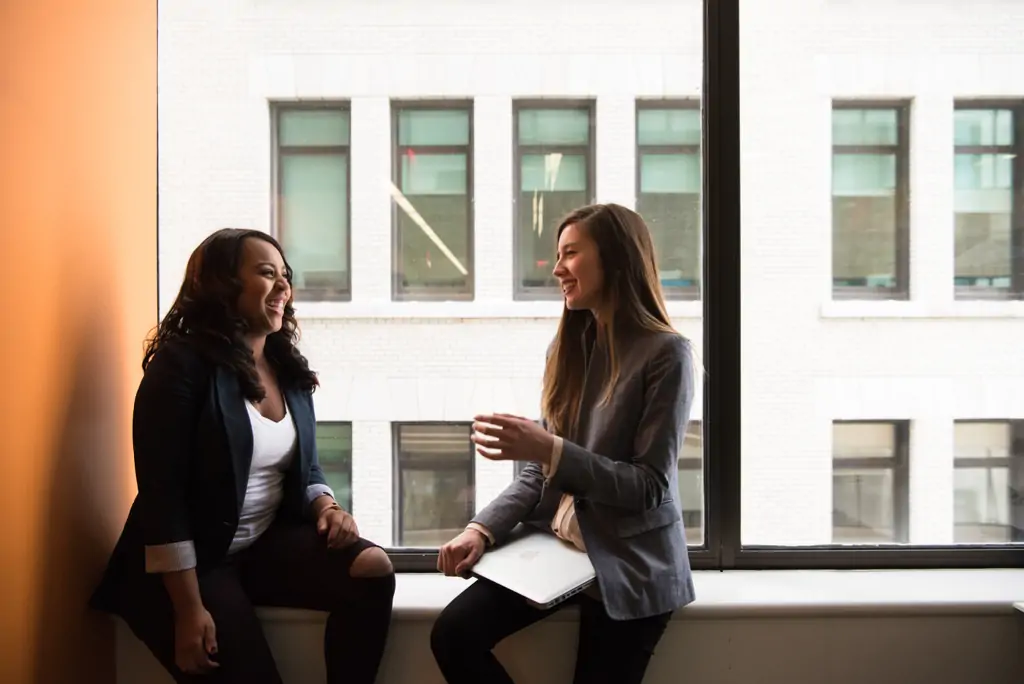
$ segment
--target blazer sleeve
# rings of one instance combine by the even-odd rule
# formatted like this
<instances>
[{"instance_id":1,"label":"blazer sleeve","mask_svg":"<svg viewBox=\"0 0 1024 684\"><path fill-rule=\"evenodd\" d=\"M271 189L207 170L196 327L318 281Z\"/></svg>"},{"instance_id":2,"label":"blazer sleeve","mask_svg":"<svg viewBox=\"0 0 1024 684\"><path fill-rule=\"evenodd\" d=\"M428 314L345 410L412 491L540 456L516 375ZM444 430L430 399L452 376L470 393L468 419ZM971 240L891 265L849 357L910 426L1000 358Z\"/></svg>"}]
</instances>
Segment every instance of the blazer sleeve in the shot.
<instances>
[{"instance_id":1,"label":"blazer sleeve","mask_svg":"<svg viewBox=\"0 0 1024 684\"><path fill-rule=\"evenodd\" d=\"M136 394L133 416L133 448L147 573L159 573L183 570L196 567L196 556L188 508L188 486L203 395L210 378L201 360L194 352L179 344L168 343L152 357Z\"/></svg>"},{"instance_id":2,"label":"blazer sleeve","mask_svg":"<svg viewBox=\"0 0 1024 684\"><path fill-rule=\"evenodd\" d=\"M632 457L627 460L616 460L591 452L568 440L563 440L561 455L551 469L549 485L558 489L603 504L637 512L655 509L668 498L671 473L676 467L694 395L693 363L689 342L681 336L673 336L646 365L644 371L644 406L634 440Z\"/></svg>"},{"instance_id":3,"label":"blazer sleeve","mask_svg":"<svg viewBox=\"0 0 1024 684\"><path fill-rule=\"evenodd\" d=\"M325 475L319 462L315 437L312 444L312 457L307 486L305 492L306 505L307 511L312 511L311 506L314 500L320 496L327 495L336 500L335 493L327 483ZM316 421L314 404L311 393L307 393L306 398L309 404L310 413L315 430Z\"/></svg>"}]
</instances>

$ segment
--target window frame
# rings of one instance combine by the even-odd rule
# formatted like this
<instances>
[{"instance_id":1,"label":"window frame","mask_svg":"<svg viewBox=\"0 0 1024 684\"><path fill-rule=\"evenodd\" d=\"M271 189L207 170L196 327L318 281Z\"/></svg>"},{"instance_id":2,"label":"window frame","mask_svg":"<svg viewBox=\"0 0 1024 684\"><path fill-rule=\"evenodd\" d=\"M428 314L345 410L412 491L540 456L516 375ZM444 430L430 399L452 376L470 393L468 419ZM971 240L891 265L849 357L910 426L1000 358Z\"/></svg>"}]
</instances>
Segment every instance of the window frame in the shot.
<instances>
[{"instance_id":1,"label":"window frame","mask_svg":"<svg viewBox=\"0 0 1024 684\"><path fill-rule=\"evenodd\" d=\"M703 0L704 24L702 110L702 262L703 362L703 395L702 436L705 459L705 547L688 550L692 569L712 571L790 569L911 569L1024 567L1024 546L960 545L837 547L827 545L804 547L742 545L741 524L742 439L741 420L741 204L740 141L740 37L739 0ZM390 552L396 570L410 572L436 572L438 550L398 549ZM518 184L519 156L514 154L515 180ZM520 279L517 266L513 278Z\"/></svg>"},{"instance_id":2,"label":"window frame","mask_svg":"<svg viewBox=\"0 0 1024 684\"><path fill-rule=\"evenodd\" d=\"M597 134L596 99L592 97L576 98L514 98L512 102L513 186L513 301L556 301L563 298L557 287L527 287L523 286L520 260L521 238L520 228L522 207L520 202L522 174L522 160L525 155L555 153L585 155L587 162L586 170L588 203L596 202L596 140ZM588 145L520 145L519 140L519 112L535 109L578 110L588 112Z\"/></svg>"},{"instance_id":3,"label":"window frame","mask_svg":"<svg viewBox=\"0 0 1024 684\"><path fill-rule=\"evenodd\" d=\"M270 102L271 140L271 185L273 189L271 196L271 234L283 245L283 236L287 229L283 225L281 213L281 180L280 163L283 155L321 154L326 155L344 155L346 162L346 258L347 287L342 288L293 288L294 301L315 302L350 302L352 298L352 219L351 182L352 170L351 143L352 114L350 102L346 100L311 101L299 100L292 101L278 100ZM327 146L281 146L280 141L280 130L282 114L292 111L325 111L346 112L349 118L349 129L348 144Z\"/></svg>"},{"instance_id":4,"label":"window frame","mask_svg":"<svg viewBox=\"0 0 1024 684\"><path fill-rule=\"evenodd\" d=\"M981 99L959 98L954 101L952 116L958 111L978 111L1011 110L1013 118L1013 142L1009 145L974 146L958 145L953 140L953 155L966 154L1014 154L1012 165L1013 182L1011 186L1011 284L1009 288L988 288L956 285L954 280L955 299L959 301L984 300L1007 300L1024 299L1024 99ZM954 253L954 279L956 271L956 257ZM957 213L954 206L954 222ZM957 239L954 231L953 240Z\"/></svg>"},{"instance_id":5,"label":"window frame","mask_svg":"<svg viewBox=\"0 0 1024 684\"><path fill-rule=\"evenodd\" d=\"M468 421L396 421L391 423L392 441L392 468L393 476L392 497L393 501L392 530L392 538L395 544L400 544L403 534L404 512L403 502L404 488L402 482L402 475L406 468L410 470L439 471L460 471L464 469L465 464L457 467L445 461L427 461L426 468L421 461L413 468L403 464L401 444L402 427L439 426L467 428L468 483L473 496L467 503L467 512L470 520L476 512L476 453L469 439L472 423ZM422 566L425 558L430 569L436 569L437 550L423 547L405 547L399 546L399 550L391 552L392 557L402 557L407 566L410 561L417 567Z\"/></svg>"},{"instance_id":6,"label":"window frame","mask_svg":"<svg viewBox=\"0 0 1024 684\"><path fill-rule=\"evenodd\" d=\"M693 98L637 98L635 102L634 142L635 148L635 172L634 176L635 190L635 206L639 209L642 176L641 169L642 154L695 154L700 158L702 145L677 144L659 145L640 144L639 114L643 111L678 110L700 110L700 100ZM667 300L696 301L701 300L702 274L698 273L701 280L696 286L662 286L663 297ZM698 239L699 264L703 263L701 244Z\"/></svg>"},{"instance_id":7,"label":"window frame","mask_svg":"<svg viewBox=\"0 0 1024 684\"><path fill-rule=\"evenodd\" d=\"M1012 539L1010 543L1024 542L1024 506L1014 508L1014 496L1024 497L1024 492L1014 492L1014 482L1024 482L1024 419L956 419L953 424L954 428L959 424L1001 424L1009 431L1010 450L1006 458L957 457L954 449L954 479L957 468L972 469L989 469L1007 467L1010 510L1009 514ZM955 533L957 522L954 514L953 524Z\"/></svg>"},{"instance_id":8,"label":"window frame","mask_svg":"<svg viewBox=\"0 0 1024 684\"><path fill-rule=\"evenodd\" d=\"M470 98L436 99L391 99L390 104L391 118L392 180L398 188L402 188L402 155L411 148L427 154L466 154L467 163L466 168L467 251L466 266L468 271L467 286L464 290L433 291L429 288L413 288L403 289L400 282L399 268L402 258L399 241L398 225L400 208L395 202L391 201L391 245L392 256L391 289L392 301L472 301L475 297L476 272L475 268L474 159L474 100ZM447 145L402 145L399 138L400 116L404 111L465 111L468 115L468 141L465 146Z\"/></svg>"},{"instance_id":9,"label":"window frame","mask_svg":"<svg viewBox=\"0 0 1024 684\"><path fill-rule=\"evenodd\" d=\"M830 138L830 173L836 154L894 154L896 158L895 272L896 283L894 287L879 287L835 286L834 193L830 184L830 230L832 235L830 261L831 296L833 300L909 300L911 295L910 268L910 119L911 101L906 99L881 100L873 99L834 99L829 110L830 122L833 111L852 110L896 111L897 117L897 143L893 145L860 145L837 144Z\"/></svg>"},{"instance_id":10,"label":"window frame","mask_svg":"<svg viewBox=\"0 0 1024 684\"><path fill-rule=\"evenodd\" d=\"M909 455L910 423L905 420L879 419L868 419L864 420L832 420L833 433L836 425L860 425L887 426L892 430L893 440L893 455L888 458L865 457L837 459L834 442L831 456L833 478L837 471L841 472L845 470L892 471L893 527L894 544L905 545L909 544ZM864 544L851 544L850 547L873 546ZM835 534L835 526L833 522L833 537Z\"/></svg>"}]
</instances>

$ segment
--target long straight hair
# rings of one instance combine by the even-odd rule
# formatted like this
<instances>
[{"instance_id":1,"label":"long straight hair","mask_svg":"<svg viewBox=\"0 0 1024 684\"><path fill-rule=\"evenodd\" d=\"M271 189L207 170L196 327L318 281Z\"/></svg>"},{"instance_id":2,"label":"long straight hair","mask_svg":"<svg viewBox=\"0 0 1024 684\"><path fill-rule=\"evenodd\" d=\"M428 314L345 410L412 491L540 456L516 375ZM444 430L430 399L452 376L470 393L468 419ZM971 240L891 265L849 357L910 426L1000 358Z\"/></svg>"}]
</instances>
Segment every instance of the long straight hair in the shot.
<instances>
[{"instance_id":1,"label":"long straight hair","mask_svg":"<svg viewBox=\"0 0 1024 684\"><path fill-rule=\"evenodd\" d=\"M556 238L571 224L594 239L604 274L602 298L607 310L607 320L602 320L599 332L607 350L610 369L600 403L607 404L620 378L620 348L625 333L638 330L679 334L671 324L664 302L652 239L648 227L639 214L618 204L595 204L578 208L563 219L558 228ZM579 346L581 338L588 326L595 323L593 313L587 310L574 310L564 307L558 330L547 357L543 381L542 412L550 431L560 435L571 435L575 430L583 389L585 362Z\"/></svg>"}]
</instances>

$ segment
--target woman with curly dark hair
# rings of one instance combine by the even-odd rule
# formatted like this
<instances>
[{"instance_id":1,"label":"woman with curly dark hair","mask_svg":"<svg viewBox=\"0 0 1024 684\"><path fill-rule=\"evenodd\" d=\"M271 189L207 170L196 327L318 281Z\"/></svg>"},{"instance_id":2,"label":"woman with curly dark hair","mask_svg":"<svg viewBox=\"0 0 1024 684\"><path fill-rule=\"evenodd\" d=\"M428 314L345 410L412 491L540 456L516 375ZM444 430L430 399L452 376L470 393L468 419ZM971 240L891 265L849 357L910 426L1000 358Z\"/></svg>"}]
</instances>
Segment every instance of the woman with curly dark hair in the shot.
<instances>
[{"instance_id":1,"label":"woman with curly dark hair","mask_svg":"<svg viewBox=\"0 0 1024 684\"><path fill-rule=\"evenodd\" d=\"M389 630L394 590L394 571L384 550L361 537L352 516L337 504L317 460L312 392L319 382L296 346L298 333L292 305L291 272L279 244L270 235L254 230L222 229L209 236L191 255L178 296L147 346L133 414L133 442L138 493L92 605L121 616L178 682L281 683L253 605L295 607L328 611L324 644L328 682L371 683L375 679Z\"/></svg>"}]
</instances>

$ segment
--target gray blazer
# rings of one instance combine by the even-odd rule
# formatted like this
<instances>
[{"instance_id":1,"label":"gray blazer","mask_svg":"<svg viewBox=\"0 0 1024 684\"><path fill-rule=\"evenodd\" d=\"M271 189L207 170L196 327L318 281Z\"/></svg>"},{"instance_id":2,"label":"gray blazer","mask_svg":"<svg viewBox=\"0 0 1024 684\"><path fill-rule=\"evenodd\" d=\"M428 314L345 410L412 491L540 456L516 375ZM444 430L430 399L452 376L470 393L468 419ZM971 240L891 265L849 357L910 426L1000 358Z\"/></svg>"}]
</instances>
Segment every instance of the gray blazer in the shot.
<instances>
[{"instance_id":1,"label":"gray blazer","mask_svg":"<svg viewBox=\"0 0 1024 684\"><path fill-rule=\"evenodd\" d=\"M510 486L472 520L490 529L498 544L522 521L548 527L563 493L573 494L579 528L596 573L605 609L613 620L637 619L672 611L695 600L679 497L677 461L682 445L694 394L693 360L689 342L677 334L640 332L620 346L620 378L607 405L599 406L608 367L607 356L595 346L592 328L581 341L581 352L588 356L580 417L575 435L564 437L561 458L556 472L547 480L538 463L530 463Z\"/></svg>"}]
</instances>

